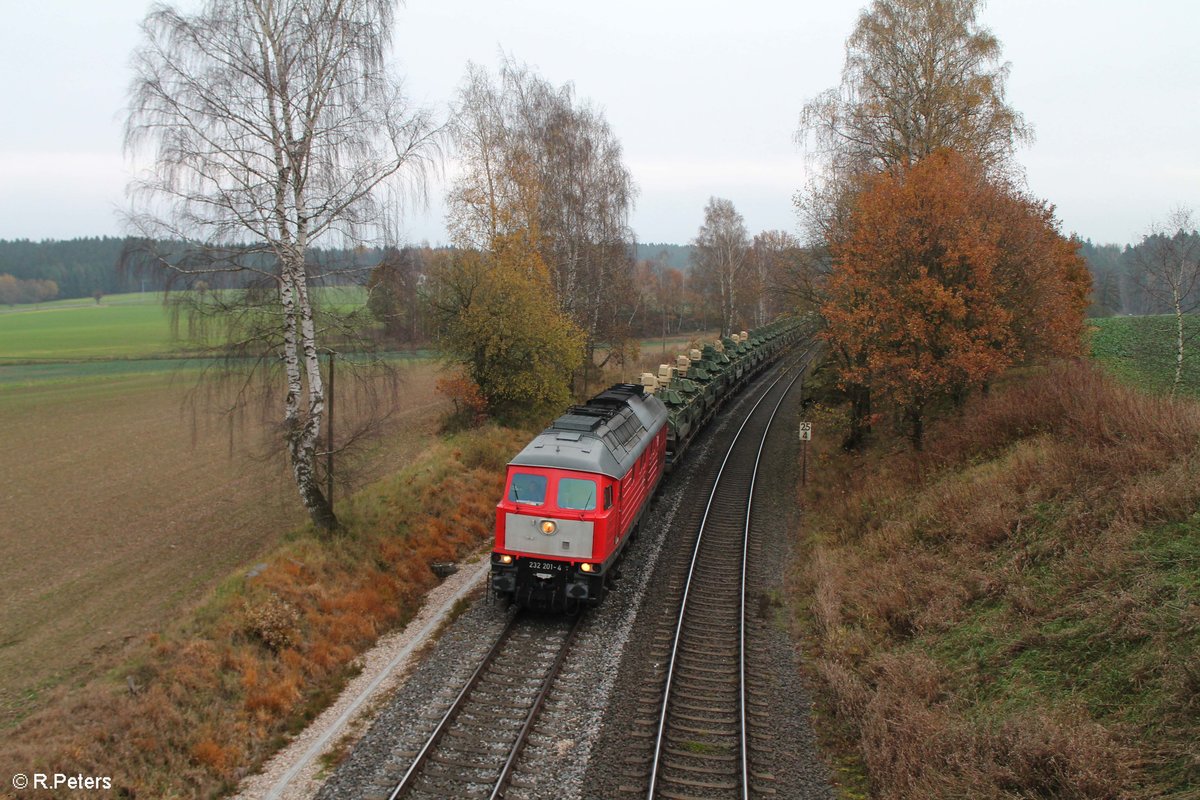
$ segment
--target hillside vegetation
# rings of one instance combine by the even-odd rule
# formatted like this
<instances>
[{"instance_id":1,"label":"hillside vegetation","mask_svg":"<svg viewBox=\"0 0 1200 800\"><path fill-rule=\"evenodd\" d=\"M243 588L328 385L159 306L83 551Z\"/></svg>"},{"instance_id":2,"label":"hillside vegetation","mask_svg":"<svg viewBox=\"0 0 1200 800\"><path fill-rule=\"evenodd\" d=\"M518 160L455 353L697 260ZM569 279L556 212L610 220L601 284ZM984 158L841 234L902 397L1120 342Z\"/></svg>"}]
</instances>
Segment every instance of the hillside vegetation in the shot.
<instances>
[{"instance_id":1,"label":"hillside vegetation","mask_svg":"<svg viewBox=\"0 0 1200 800\"><path fill-rule=\"evenodd\" d=\"M861 455L822 451L803 501L808 508L794 581L796 621L811 649L826 731L835 731L835 750L857 754L845 776L861 772L858 789L879 798L1196 798L1200 774L1200 405L1144 395L1079 362L1011 380L968 403L961 415L932 425L922 454L881 443Z\"/></svg>"}]
</instances>

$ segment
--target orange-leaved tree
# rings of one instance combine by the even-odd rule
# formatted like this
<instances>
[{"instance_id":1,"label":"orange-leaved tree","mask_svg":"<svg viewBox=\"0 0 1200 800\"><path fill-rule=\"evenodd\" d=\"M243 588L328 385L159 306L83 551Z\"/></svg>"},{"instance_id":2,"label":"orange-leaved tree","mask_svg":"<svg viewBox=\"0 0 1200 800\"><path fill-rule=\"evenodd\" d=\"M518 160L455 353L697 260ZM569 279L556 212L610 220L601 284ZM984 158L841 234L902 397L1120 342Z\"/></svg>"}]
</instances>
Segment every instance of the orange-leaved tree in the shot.
<instances>
[{"instance_id":1,"label":"orange-leaved tree","mask_svg":"<svg viewBox=\"0 0 1200 800\"><path fill-rule=\"evenodd\" d=\"M868 427L872 396L882 400L900 412L914 447L921 447L927 408L944 397L960 400L1015 362L1038 355L1078 353L1089 281L1075 244L1061 237L1050 208L987 176L982 168L957 153L943 149L917 163L865 178L850 213L831 236L832 271L828 299L821 309L828 325L825 335L839 361L839 381L853 401L850 444L856 444Z\"/></svg>"}]
</instances>

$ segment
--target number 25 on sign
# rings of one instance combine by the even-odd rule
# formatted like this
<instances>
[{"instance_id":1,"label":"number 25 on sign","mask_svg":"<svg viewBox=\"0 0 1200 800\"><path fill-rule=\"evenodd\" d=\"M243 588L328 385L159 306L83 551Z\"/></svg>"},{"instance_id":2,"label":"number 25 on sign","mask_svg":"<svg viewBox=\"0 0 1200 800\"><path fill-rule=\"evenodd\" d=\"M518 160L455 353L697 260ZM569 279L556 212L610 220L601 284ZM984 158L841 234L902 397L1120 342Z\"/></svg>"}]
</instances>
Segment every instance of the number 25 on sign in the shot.
<instances>
[{"instance_id":1,"label":"number 25 on sign","mask_svg":"<svg viewBox=\"0 0 1200 800\"><path fill-rule=\"evenodd\" d=\"M809 441L812 437L812 422L802 421L799 424L799 437L800 441Z\"/></svg>"}]
</instances>

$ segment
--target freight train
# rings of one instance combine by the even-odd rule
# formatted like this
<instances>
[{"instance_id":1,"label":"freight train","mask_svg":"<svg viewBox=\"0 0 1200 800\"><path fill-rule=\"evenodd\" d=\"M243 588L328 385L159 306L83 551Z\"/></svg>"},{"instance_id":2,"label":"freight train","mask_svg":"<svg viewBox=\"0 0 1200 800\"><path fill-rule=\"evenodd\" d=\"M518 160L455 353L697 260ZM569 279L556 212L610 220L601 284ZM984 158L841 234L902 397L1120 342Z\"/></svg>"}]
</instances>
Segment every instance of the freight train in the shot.
<instances>
[{"instance_id":1,"label":"freight train","mask_svg":"<svg viewBox=\"0 0 1200 800\"><path fill-rule=\"evenodd\" d=\"M678 356L674 365L663 364L656 375L644 372L640 384L616 384L581 405L573 406L530 442L508 465L504 494L496 508L495 545L491 559L491 588L496 594L524 606L566 611L602 601L617 563L663 477L681 459L694 437L726 402L799 336L800 323L787 319L747 333L741 332Z\"/></svg>"}]
</instances>

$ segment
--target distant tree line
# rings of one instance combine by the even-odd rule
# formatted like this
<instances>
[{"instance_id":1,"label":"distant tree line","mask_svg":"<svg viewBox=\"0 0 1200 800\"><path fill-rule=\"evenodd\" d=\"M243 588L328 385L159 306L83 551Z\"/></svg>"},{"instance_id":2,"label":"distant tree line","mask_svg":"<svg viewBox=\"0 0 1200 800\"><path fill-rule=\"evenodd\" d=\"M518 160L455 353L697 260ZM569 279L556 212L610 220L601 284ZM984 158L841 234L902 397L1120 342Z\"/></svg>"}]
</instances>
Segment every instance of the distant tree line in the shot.
<instances>
[{"instance_id":1,"label":"distant tree line","mask_svg":"<svg viewBox=\"0 0 1200 800\"><path fill-rule=\"evenodd\" d=\"M58 289L54 297L64 299L94 297L97 291L104 295L146 291L162 291L171 277L160 269L141 269L137 255L146 248L135 239L126 237L86 237L67 240L0 240L0 275L7 274L19 281L52 281ZM322 279L329 285L361 284L385 255L384 248L327 249L308 249L307 258L314 272L337 272ZM246 288L247 277L220 274L205 276L207 288ZM187 248L181 243L157 242L152 251L158 255L174 252L183 254ZM12 302L34 302L26 299Z\"/></svg>"},{"instance_id":2,"label":"distant tree line","mask_svg":"<svg viewBox=\"0 0 1200 800\"><path fill-rule=\"evenodd\" d=\"M690 245L685 245L665 243L648 243L638 242L636 246L636 258L640 261L654 261L669 267L686 271L691 268L694 248Z\"/></svg>"},{"instance_id":3,"label":"distant tree line","mask_svg":"<svg viewBox=\"0 0 1200 800\"><path fill-rule=\"evenodd\" d=\"M92 237L67 240L0 240L0 276L9 275L12 281L0 277L0 303L9 304L137 292L162 292L171 278L170 274L138 261L145 248L134 238ZM453 247L410 246L401 248L309 249L307 259L314 274L321 274L319 285L366 285L370 310L381 324L380 335L388 342L404 345L434 341L438 332L428 312L427 279L439 258L448 258L458 250ZM614 318L628 320L628 333L641 339L720 326L717 276L696 268L696 247L690 244L637 243L626 257L636 291L624 293L610 313ZM752 252L740 296L737 326L754 327L768 316L782 312L784 305L769 299L760 303L770 290L762 279L767 240L747 240L744 244ZM205 290L249 288L246 274L216 273L203 276ZM770 232L779 246L795 255L799 245L789 233ZM185 253L183 243L158 242L148 250L158 256L165 252ZM57 291L47 291L51 282Z\"/></svg>"},{"instance_id":4,"label":"distant tree line","mask_svg":"<svg viewBox=\"0 0 1200 800\"><path fill-rule=\"evenodd\" d=\"M19 281L52 281L58 292L46 295L44 285L40 295L27 287L16 292L7 282L0 286L0 304L38 302L53 298L69 299L142 291L161 291L166 275L156 272L121 271L121 256L128 240L118 237L89 237L66 240L0 240L0 273ZM638 336L672 333L703 327L716 320L716 314L699 295L699 284L689 284L695 248L689 244L636 243L640 305L635 311L633 325ZM1094 279L1090 316L1169 313L1169 301L1147 289L1142 264L1160 242L1154 235L1136 244L1099 244L1086 239L1079 248ZM311 253L313 261L342 263L347 267L337 283L348 284L381 280L370 275L395 250L364 248L355 250L316 250ZM407 332L401 332L391 311L390 289L381 292L375 301L383 318L389 320L388 335L402 342L426 341L432 336L426 325L419 322L414 306L417 288L415 283L407 291L410 310L406 318ZM426 274L423 266L432 254L448 248L411 247L403 252L420 255L419 261L402 269L415 277ZM1200 234L1190 232L1194 248L1200 249Z\"/></svg>"},{"instance_id":5,"label":"distant tree line","mask_svg":"<svg viewBox=\"0 0 1200 800\"><path fill-rule=\"evenodd\" d=\"M25 239L13 240L0 240L0 272L25 281L53 281L57 288L57 298L80 298L91 297L98 291L104 294L112 294L139 291L142 287L139 276L122 275L117 267L126 240L116 237L89 237L67 240L46 240L38 242ZM161 278L147 278L145 288L151 290L161 288Z\"/></svg>"},{"instance_id":6,"label":"distant tree line","mask_svg":"<svg viewBox=\"0 0 1200 800\"><path fill-rule=\"evenodd\" d=\"M1089 315L1098 317L1129 314L1137 315L1171 313L1173 309L1170 292L1161 290L1162 276L1153 268L1172 248L1184 252L1200 253L1200 234L1193 230L1176 230L1169 232L1152 232L1136 244L1128 245L1083 243L1080 250L1093 277L1093 292ZM1190 286L1181 300L1186 307L1196 307L1200 300L1195 286Z\"/></svg>"}]
</instances>

